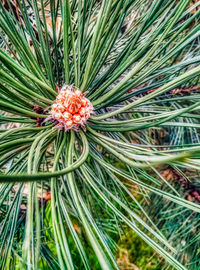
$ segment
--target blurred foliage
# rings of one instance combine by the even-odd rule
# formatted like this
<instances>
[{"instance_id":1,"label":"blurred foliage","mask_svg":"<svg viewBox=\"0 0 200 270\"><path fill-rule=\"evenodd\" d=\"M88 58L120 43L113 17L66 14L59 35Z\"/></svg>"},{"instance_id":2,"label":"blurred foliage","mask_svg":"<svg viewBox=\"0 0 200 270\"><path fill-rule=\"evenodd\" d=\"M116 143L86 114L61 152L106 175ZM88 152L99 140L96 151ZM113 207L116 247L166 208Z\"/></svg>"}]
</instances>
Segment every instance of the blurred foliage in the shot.
<instances>
[{"instance_id":1,"label":"blurred foliage","mask_svg":"<svg viewBox=\"0 0 200 270\"><path fill-rule=\"evenodd\" d=\"M120 262L121 269L124 270L129 268L126 267L130 267L129 269L133 268L134 270L134 265L130 265L133 264L140 269L143 270L160 270L165 264L163 260L156 254L152 248L147 245L144 241L139 238L137 234L130 230L126 230L125 234L122 236L118 243L119 245L119 250L117 255L118 259L118 263Z\"/></svg>"}]
</instances>

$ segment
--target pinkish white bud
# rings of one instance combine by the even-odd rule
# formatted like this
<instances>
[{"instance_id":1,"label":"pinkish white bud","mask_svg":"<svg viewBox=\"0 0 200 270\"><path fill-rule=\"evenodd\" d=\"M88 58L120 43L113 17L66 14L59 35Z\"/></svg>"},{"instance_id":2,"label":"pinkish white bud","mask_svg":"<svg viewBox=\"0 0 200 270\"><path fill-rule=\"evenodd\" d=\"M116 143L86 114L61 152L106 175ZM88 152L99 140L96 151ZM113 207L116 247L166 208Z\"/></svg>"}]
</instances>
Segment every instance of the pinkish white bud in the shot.
<instances>
[{"instance_id":1,"label":"pinkish white bud","mask_svg":"<svg viewBox=\"0 0 200 270\"><path fill-rule=\"evenodd\" d=\"M65 111L63 115L65 120L68 120L72 118L72 114L68 112Z\"/></svg>"},{"instance_id":2,"label":"pinkish white bud","mask_svg":"<svg viewBox=\"0 0 200 270\"><path fill-rule=\"evenodd\" d=\"M79 89L76 90L71 86L64 85L61 89L56 99L55 103L51 106L51 110L50 114L51 118L56 120L59 122L56 126L57 128L66 130L67 131L71 129L78 131L80 127L84 128L84 126L91 113L93 112L93 107L91 103Z\"/></svg>"},{"instance_id":3,"label":"pinkish white bud","mask_svg":"<svg viewBox=\"0 0 200 270\"><path fill-rule=\"evenodd\" d=\"M74 123L80 123L81 119L81 116L79 114L75 114L74 116L73 114L73 119Z\"/></svg>"}]
</instances>

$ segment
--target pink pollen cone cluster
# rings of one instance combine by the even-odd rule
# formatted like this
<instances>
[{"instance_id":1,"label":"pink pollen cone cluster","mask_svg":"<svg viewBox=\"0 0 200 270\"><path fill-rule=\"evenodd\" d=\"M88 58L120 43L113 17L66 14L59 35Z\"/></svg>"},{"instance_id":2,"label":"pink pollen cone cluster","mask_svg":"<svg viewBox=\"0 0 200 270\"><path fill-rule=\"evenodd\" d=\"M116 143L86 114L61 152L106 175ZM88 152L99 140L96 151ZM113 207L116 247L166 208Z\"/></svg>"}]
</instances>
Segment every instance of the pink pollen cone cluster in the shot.
<instances>
[{"instance_id":1,"label":"pink pollen cone cluster","mask_svg":"<svg viewBox=\"0 0 200 270\"><path fill-rule=\"evenodd\" d=\"M50 113L51 119L55 120L59 123L55 126L58 128L67 131L71 129L78 131L80 127L84 128L86 122L90 116L90 115L93 111L93 107L90 101L84 96L79 89L75 90L72 86L64 85L60 91L56 99L55 103L51 106L51 110Z\"/></svg>"}]
</instances>

